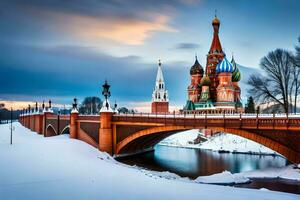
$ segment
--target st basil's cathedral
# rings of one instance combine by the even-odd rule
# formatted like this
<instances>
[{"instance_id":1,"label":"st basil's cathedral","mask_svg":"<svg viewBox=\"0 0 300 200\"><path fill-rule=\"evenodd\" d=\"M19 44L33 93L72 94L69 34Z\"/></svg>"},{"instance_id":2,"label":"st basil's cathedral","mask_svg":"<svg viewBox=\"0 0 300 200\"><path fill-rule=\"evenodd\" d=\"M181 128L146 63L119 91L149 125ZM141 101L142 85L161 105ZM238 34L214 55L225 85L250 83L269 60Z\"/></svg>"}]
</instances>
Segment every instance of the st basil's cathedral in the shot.
<instances>
[{"instance_id":1,"label":"st basil's cathedral","mask_svg":"<svg viewBox=\"0 0 300 200\"><path fill-rule=\"evenodd\" d=\"M241 96L241 91L238 83L241 79L241 75L233 56L230 63L227 58L225 52L223 52L219 37L220 20L215 16L212 22L213 30L213 38L210 49L207 56L207 61L205 71L196 56L194 65L190 68L190 74L191 82L187 89L188 93L188 99L186 104L182 111L185 113L238 113L243 112L243 109L240 96Z\"/></svg>"}]
</instances>

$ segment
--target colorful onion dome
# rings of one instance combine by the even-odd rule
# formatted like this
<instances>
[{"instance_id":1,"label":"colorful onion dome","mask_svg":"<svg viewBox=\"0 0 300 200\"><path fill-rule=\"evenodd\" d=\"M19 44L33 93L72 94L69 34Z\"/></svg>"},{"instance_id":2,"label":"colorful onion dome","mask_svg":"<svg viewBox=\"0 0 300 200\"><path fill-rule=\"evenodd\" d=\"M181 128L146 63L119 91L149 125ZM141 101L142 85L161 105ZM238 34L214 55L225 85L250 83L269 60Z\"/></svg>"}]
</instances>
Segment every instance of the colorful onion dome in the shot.
<instances>
[{"instance_id":1,"label":"colorful onion dome","mask_svg":"<svg viewBox=\"0 0 300 200\"><path fill-rule=\"evenodd\" d=\"M209 76L206 75L202 77L201 82L200 82L202 86L210 86L211 85L211 81L209 77Z\"/></svg>"},{"instance_id":2,"label":"colorful onion dome","mask_svg":"<svg viewBox=\"0 0 300 200\"><path fill-rule=\"evenodd\" d=\"M232 56L232 60L231 62L233 66L234 69L232 73L232 82L239 82L241 79L241 74L235 61L233 57Z\"/></svg>"},{"instance_id":3,"label":"colorful onion dome","mask_svg":"<svg viewBox=\"0 0 300 200\"><path fill-rule=\"evenodd\" d=\"M218 64L216 69L217 73L227 72L232 73L234 69L233 70L233 65L227 60L226 56L225 56L222 61Z\"/></svg>"},{"instance_id":4,"label":"colorful onion dome","mask_svg":"<svg viewBox=\"0 0 300 200\"><path fill-rule=\"evenodd\" d=\"M241 79L241 74L238 68L235 69L237 70L232 73L232 82L239 82Z\"/></svg>"},{"instance_id":5,"label":"colorful onion dome","mask_svg":"<svg viewBox=\"0 0 300 200\"><path fill-rule=\"evenodd\" d=\"M204 71L202 66L200 64L197 59L197 56L194 64L191 68L190 71L190 75L203 74Z\"/></svg>"}]
</instances>

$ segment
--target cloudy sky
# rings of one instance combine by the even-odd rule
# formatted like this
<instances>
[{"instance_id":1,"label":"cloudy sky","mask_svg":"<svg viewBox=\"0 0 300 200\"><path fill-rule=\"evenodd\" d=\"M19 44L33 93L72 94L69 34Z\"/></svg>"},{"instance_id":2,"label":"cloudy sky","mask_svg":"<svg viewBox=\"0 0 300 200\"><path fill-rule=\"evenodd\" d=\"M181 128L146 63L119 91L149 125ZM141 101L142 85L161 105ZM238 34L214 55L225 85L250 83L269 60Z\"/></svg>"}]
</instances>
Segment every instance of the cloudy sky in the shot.
<instances>
[{"instance_id":1,"label":"cloudy sky","mask_svg":"<svg viewBox=\"0 0 300 200\"><path fill-rule=\"evenodd\" d=\"M0 0L0 101L40 101L51 98L56 104L69 104L74 96L81 99L86 96L100 96L101 86L106 78L112 86L112 101L116 99L119 104L130 107L147 107L151 99L151 95L154 84L158 59L162 60L166 83L170 94L171 106L182 106L187 98L186 89L189 79L189 68L194 62L196 52L200 62L205 67L205 57L209 49L212 37L212 31L211 22L217 8L217 15L221 22L220 33L221 42L225 52L230 56L234 53L236 61L243 66L258 68L260 59L268 52L278 47L293 50L300 32L300 0L259 0L255 1L239 0L143 0L31 0Z\"/></svg>"}]
</instances>

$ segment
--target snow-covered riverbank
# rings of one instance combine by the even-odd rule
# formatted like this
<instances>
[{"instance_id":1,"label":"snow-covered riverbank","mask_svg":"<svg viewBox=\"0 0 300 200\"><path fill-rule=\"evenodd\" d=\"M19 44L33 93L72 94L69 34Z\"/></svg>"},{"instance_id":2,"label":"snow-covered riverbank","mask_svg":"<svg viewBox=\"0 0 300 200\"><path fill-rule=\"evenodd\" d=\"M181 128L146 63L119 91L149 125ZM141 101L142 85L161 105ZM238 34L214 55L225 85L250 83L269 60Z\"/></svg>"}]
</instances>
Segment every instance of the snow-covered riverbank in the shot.
<instances>
[{"instance_id":1,"label":"snow-covered riverbank","mask_svg":"<svg viewBox=\"0 0 300 200\"><path fill-rule=\"evenodd\" d=\"M194 140L198 136L199 132L196 128L193 130L185 131L169 137L159 143L162 145L189 148L195 148L211 150L216 151L223 150L231 152L235 152L255 154L265 154L274 155L278 154L272 150L257 143L246 139L236 135L228 134L219 134L210 138L206 141L202 143L198 144L191 144L190 142Z\"/></svg>"},{"instance_id":2,"label":"snow-covered riverbank","mask_svg":"<svg viewBox=\"0 0 300 200\"><path fill-rule=\"evenodd\" d=\"M199 177L194 181L201 183L208 183L213 184L211 183L220 184L238 184L250 182L251 177L252 178L280 178L290 180L300 181L300 168L297 167L297 165L291 165L281 168L271 168L263 170L258 170L245 172L237 173L233 174L227 171L225 171L221 173L208 176L203 176Z\"/></svg>"},{"instance_id":3,"label":"snow-covered riverbank","mask_svg":"<svg viewBox=\"0 0 300 200\"><path fill-rule=\"evenodd\" d=\"M78 140L69 139L67 135L63 135L49 138L45 138L24 128L18 123L14 123L15 129L13 138L14 144L9 146L9 125L0 125L0 199L8 200L13 199L104 199L174 199L197 199L201 198L208 199L228 199L232 200L239 199L268 199L276 200L289 199L294 200L299 199L299 195L278 192L237 188L196 183L196 182L176 175L168 172L156 172L132 167L119 163L105 153L101 152L85 143Z\"/></svg>"}]
</instances>

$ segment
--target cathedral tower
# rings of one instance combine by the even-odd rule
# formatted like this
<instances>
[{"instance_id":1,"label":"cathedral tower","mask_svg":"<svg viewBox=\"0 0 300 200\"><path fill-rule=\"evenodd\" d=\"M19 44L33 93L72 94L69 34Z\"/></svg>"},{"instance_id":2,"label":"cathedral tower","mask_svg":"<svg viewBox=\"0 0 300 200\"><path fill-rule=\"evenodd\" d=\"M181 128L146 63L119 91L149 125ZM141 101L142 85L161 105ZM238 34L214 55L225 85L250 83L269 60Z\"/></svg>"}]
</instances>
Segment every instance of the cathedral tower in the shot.
<instances>
[{"instance_id":1,"label":"cathedral tower","mask_svg":"<svg viewBox=\"0 0 300 200\"><path fill-rule=\"evenodd\" d=\"M201 79L203 76L204 71L203 68L198 61L196 55L195 60L195 62L193 66L192 66L190 70L191 82L189 86L188 87L188 99L194 103L199 101L201 96L201 87L200 85Z\"/></svg>"},{"instance_id":2,"label":"cathedral tower","mask_svg":"<svg viewBox=\"0 0 300 200\"><path fill-rule=\"evenodd\" d=\"M218 85L218 79L216 71L217 64L221 62L225 55L222 49L222 48L219 37L219 33L220 21L215 14L215 17L212 22L213 29L214 33L213 34L213 38L210 49L207 56L206 73L209 77L211 81L210 94L212 101L216 101L217 97L216 89Z\"/></svg>"},{"instance_id":3,"label":"cathedral tower","mask_svg":"<svg viewBox=\"0 0 300 200\"><path fill-rule=\"evenodd\" d=\"M168 113L169 111L169 105L168 92L165 87L164 79L160 60L159 61L157 73L155 87L152 95L152 99L151 112L154 113Z\"/></svg>"},{"instance_id":4,"label":"cathedral tower","mask_svg":"<svg viewBox=\"0 0 300 200\"><path fill-rule=\"evenodd\" d=\"M196 56L195 64L191 67L190 72L191 81L187 89L188 93L188 100L182 110L185 113L230 113L243 112L243 109L240 96L241 96L241 91L238 83L241 76L237 65L233 58L231 62L227 60L225 52L223 51L219 37L220 20L219 20L216 15L212 22L213 32L213 38L207 56L206 67L204 71L203 68L199 63Z\"/></svg>"},{"instance_id":5,"label":"cathedral tower","mask_svg":"<svg viewBox=\"0 0 300 200\"><path fill-rule=\"evenodd\" d=\"M234 95L235 89L232 83L232 73L234 69L232 64L228 61L226 57L225 56L221 63L220 62L217 66L216 71L218 75L219 83L217 89L217 100L216 105L220 108L224 110L233 110L235 109L235 105L234 100L235 102Z\"/></svg>"}]
</instances>

